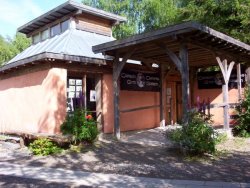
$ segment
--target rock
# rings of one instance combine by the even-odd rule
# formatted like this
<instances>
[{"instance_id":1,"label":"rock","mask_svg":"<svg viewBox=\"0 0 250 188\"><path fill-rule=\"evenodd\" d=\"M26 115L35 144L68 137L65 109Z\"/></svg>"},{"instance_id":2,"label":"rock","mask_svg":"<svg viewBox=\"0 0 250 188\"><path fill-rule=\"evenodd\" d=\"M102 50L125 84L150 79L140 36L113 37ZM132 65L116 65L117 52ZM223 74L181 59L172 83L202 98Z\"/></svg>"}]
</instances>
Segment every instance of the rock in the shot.
<instances>
[{"instance_id":1,"label":"rock","mask_svg":"<svg viewBox=\"0 0 250 188\"><path fill-rule=\"evenodd\" d=\"M16 143L4 142L1 143L3 149L14 150L16 150L20 148L20 145Z\"/></svg>"}]
</instances>

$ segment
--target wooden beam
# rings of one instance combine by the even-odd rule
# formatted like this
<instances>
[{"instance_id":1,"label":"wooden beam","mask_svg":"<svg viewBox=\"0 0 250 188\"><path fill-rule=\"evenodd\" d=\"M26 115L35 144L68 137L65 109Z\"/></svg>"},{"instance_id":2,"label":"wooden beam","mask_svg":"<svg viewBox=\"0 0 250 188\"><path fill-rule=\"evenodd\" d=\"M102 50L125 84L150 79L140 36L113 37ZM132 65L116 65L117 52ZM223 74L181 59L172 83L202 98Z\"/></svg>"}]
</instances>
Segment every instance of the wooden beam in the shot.
<instances>
[{"instance_id":1,"label":"wooden beam","mask_svg":"<svg viewBox=\"0 0 250 188\"><path fill-rule=\"evenodd\" d=\"M120 56L120 55L118 52L116 55L113 64L113 88L114 106L114 134L115 136L119 141L120 137L120 116L119 101L120 101L119 97L120 89L120 85L119 80L120 74L127 61L136 50L135 47L134 49L128 52L122 57L122 61L119 60Z\"/></svg>"},{"instance_id":2,"label":"wooden beam","mask_svg":"<svg viewBox=\"0 0 250 188\"><path fill-rule=\"evenodd\" d=\"M120 118L119 103L119 99L120 85L118 80L120 73L118 69L119 61L119 56L116 56L113 65L113 88L114 106L114 134L117 139L120 139Z\"/></svg>"},{"instance_id":3,"label":"wooden beam","mask_svg":"<svg viewBox=\"0 0 250 188\"><path fill-rule=\"evenodd\" d=\"M178 56L173 52L165 45L159 44L159 47L165 51L166 53L170 58L180 72L182 71L182 63Z\"/></svg>"},{"instance_id":4,"label":"wooden beam","mask_svg":"<svg viewBox=\"0 0 250 188\"><path fill-rule=\"evenodd\" d=\"M241 88L241 65L239 62L237 65L237 82L238 96L238 101L241 101L242 97L241 96L242 91Z\"/></svg>"},{"instance_id":5,"label":"wooden beam","mask_svg":"<svg viewBox=\"0 0 250 188\"><path fill-rule=\"evenodd\" d=\"M134 108L128 109L120 110L121 113L124 113L136 111L145 110L154 108L158 108L161 106L159 105L152 105L150 106L146 106Z\"/></svg>"},{"instance_id":6,"label":"wooden beam","mask_svg":"<svg viewBox=\"0 0 250 188\"><path fill-rule=\"evenodd\" d=\"M117 69L115 73L113 71L114 75L113 75L115 80L118 80L119 77L121 72L127 61L136 50L136 48L134 48L134 49L125 54L123 58L122 57L122 61L119 60L119 55L120 54L116 55L114 63L115 61L117 65L116 69Z\"/></svg>"},{"instance_id":7,"label":"wooden beam","mask_svg":"<svg viewBox=\"0 0 250 188\"><path fill-rule=\"evenodd\" d=\"M82 80L83 84L82 85L83 89L84 103L84 109L86 112L87 108L87 76L85 73Z\"/></svg>"},{"instance_id":8,"label":"wooden beam","mask_svg":"<svg viewBox=\"0 0 250 188\"><path fill-rule=\"evenodd\" d=\"M160 125L161 127L165 127L165 117L166 113L165 104L166 100L165 102L166 95L165 80L164 78L166 70L164 65L162 63L160 66Z\"/></svg>"},{"instance_id":9,"label":"wooden beam","mask_svg":"<svg viewBox=\"0 0 250 188\"><path fill-rule=\"evenodd\" d=\"M184 125L187 125L188 123L188 116L190 105L190 101L189 103L190 98L190 94L189 75L188 54L188 48L186 43L182 42L180 43L179 52L179 57L166 46L167 45L158 44L159 47L163 49L170 58L180 72L181 73L182 83L182 96L183 118L182 116Z\"/></svg>"},{"instance_id":10,"label":"wooden beam","mask_svg":"<svg viewBox=\"0 0 250 188\"><path fill-rule=\"evenodd\" d=\"M183 116L183 121L184 125L187 125L188 123L189 115L190 101L189 103L190 97L190 91L189 74L188 56L188 48L186 43L181 43L180 46L180 50L179 55L182 67L181 71L182 85L182 98Z\"/></svg>"},{"instance_id":11,"label":"wooden beam","mask_svg":"<svg viewBox=\"0 0 250 188\"><path fill-rule=\"evenodd\" d=\"M103 123L102 102L102 76L103 75L99 74L95 76L95 83L96 99L96 120L98 124L97 125L98 129L100 132L103 131Z\"/></svg>"},{"instance_id":12,"label":"wooden beam","mask_svg":"<svg viewBox=\"0 0 250 188\"><path fill-rule=\"evenodd\" d=\"M230 77L233 67L235 63L234 61L230 62L229 66L228 67L227 59L224 59L222 62L220 57L216 57L216 59L219 65L223 75L224 81L224 83L222 87L223 95L223 103L226 105L223 107L224 115L224 129L229 130L229 113L228 96L228 85Z\"/></svg>"}]
</instances>

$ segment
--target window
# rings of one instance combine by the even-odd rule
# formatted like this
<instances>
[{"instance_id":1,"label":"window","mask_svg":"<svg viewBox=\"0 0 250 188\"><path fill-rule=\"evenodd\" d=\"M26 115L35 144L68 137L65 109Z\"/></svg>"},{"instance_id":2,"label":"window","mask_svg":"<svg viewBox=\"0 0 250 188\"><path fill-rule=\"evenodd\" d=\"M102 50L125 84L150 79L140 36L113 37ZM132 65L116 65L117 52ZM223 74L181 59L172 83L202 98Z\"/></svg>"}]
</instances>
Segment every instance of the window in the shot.
<instances>
[{"instance_id":1,"label":"window","mask_svg":"<svg viewBox=\"0 0 250 188\"><path fill-rule=\"evenodd\" d=\"M47 29L41 32L41 40L45 40L49 38L49 29Z\"/></svg>"},{"instance_id":2,"label":"window","mask_svg":"<svg viewBox=\"0 0 250 188\"><path fill-rule=\"evenodd\" d=\"M69 78L68 80L67 91L67 111L71 112L72 111L77 108L82 107L84 102L82 92L82 79Z\"/></svg>"},{"instance_id":3,"label":"window","mask_svg":"<svg viewBox=\"0 0 250 188\"><path fill-rule=\"evenodd\" d=\"M52 27L51 28L51 37L52 37L61 33L60 24L58 24Z\"/></svg>"},{"instance_id":4,"label":"window","mask_svg":"<svg viewBox=\"0 0 250 188\"><path fill-rule=\"evenodd\" d=\"M39 42L40 42L40 34L39 33L33 36L33 44L35 44Z\"/></svg>"},{"instance_id":5,"label":"window","mask_svg":"<svg viewBox=\"0 0 250 188\"><path fill-rule=\"evenodd\" d=\"M61 23L61 30L62 32L66 31L69 27L69 20L67 20Z\"/></svg>"}]
</instances>

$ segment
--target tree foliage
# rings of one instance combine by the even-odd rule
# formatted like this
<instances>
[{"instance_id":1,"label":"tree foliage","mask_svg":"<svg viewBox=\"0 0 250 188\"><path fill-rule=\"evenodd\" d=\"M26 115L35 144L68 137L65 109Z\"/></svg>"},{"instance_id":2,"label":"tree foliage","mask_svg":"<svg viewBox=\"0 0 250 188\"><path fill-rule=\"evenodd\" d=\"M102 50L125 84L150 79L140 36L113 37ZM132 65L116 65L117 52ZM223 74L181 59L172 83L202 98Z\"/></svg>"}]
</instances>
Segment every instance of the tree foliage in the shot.
<instances>
[{"instance_id":1,"label":"tree foliage","mask_svg":"<svg viewBox=\"0 0 250 188\"><path fill-rule=\"evenodd\" d=\"M117 38L123 38L131 35L148 31L173 24L192 20L200 22L240 40L247 43L250 43L250 34L249 30L250 26L250 0L83 0L82 2L87 5L102 9L113 13L127 17L128 22L114 27L114 36Z\"/></svg>"},{"instance_id":2,"label":"tree foliage","mask_svg":"<svg viewBox=\"0 0 250 188\"><path fill-rule=\"evenodd\" d=\"M200 22L209 26L217 30L227 34L244 42L250 43L250 34L249 30L250 26L250 0L182 0L182 4L180 4L179 12L180 18L178 18L182 21L188 21L192 20Z\"/></svg>"},{"instance_id":3,"label":"tree foliage","mask_svg":"<svg viewBox=\"0 0 250 188\"><path fill-rule=\"evenodd\" d=\"M177 12L174 0L116 0L83 0L83 3L90 6L105 10L109 12L123 16L127 17L127 22L116 26L113 28L114 37L118 38L118 39L133 35L134 34L140 33L168 25L174 23Z\"/></svg>"},{"instance_id":4,"label":"tree foliage","mask_svg":"<svg viewBox=\"0 0 250 188\"><path fill-rule=\"evenodd\" d=\"M7 62L16 55L21 52L29 46L30 46L31 42L30 39L26 38L26 36L20 33L17 33L14 38L14 39L7 38L3 38L0 34L0 66L6 63Z\"/></svg>"}]
</instances>

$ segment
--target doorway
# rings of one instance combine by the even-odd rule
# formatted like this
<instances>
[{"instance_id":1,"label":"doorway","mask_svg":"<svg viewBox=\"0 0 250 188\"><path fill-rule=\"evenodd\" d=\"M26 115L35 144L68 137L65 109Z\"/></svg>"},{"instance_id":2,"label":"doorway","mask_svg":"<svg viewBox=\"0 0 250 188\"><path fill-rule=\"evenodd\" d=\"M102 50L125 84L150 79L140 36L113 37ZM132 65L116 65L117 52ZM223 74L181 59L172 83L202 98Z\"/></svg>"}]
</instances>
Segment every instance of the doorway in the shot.
<instances>
[{"instance_id":1,"label":"doorway","mask_svg":"<svg viewBox=\"0 0 250 188\"><path fill-rule=\"evenodd\" d=\"M182 86L180 82L167 82L166 85L166 124L168 125L172 125L176 123L181 123L182 119Z\"/></svg>"},{"instance_id":2,"label":"doorway","mask_svg":"<svg viewBox=\"0 0 250 188\"><path fill-rule=\"evenodd\" d=\"M167 82L166 85L166 124L169 125L173 125L176 121L176 83L174 82Z\"/></svg>"},{"instance_id":3,"label":"doorway","mask_svg":"<svg viewBox=\"0 0 250 188\"><path fill-rule=\"evenodd\" d=\"M183 113L182 106L182 84L177 82L176 85L176 95L177 111L177 122L179 125L182 121L182 111Z\"/></svg>"}]
</instances>

